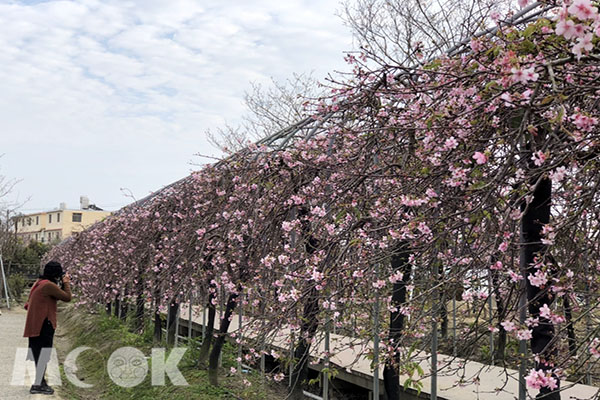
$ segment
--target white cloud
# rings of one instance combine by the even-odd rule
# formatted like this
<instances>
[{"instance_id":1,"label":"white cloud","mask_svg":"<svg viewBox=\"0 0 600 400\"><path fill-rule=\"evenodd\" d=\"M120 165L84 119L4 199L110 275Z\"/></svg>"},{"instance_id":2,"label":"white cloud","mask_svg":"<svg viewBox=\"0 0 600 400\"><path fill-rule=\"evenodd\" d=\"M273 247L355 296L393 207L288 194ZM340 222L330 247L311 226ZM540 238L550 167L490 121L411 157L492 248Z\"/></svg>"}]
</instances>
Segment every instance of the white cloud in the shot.
<instances>
[{"instance_id":1,"label":"white cloud","mask_svg":"<svg viewBox=\"0 0 600 400\"><path fill-rule=\"evenodd\" d=\"M271 77L283 81L294 73L315 70L318 77L324 77L330 70L344 68L342 51L349 49L351 40L341 21L333 14L338 3L332 1L282 0L233 1L157 0L8 1L0 1L0 117L1 153L7 153L1 160L3 174L23 180L19 186L19 197L33 197L25 209L53 207L64 200L75 204L79 194L87 194L94 202L113 206L129 202L119 191L119 187L129 187L139 197L187 174L195 153L216 154L216 150L209 146L204 135L206 130L220 126L226 120L234 123L243 112L242 98L251 81L268 82Z\"/></svg>"}]
</instances>

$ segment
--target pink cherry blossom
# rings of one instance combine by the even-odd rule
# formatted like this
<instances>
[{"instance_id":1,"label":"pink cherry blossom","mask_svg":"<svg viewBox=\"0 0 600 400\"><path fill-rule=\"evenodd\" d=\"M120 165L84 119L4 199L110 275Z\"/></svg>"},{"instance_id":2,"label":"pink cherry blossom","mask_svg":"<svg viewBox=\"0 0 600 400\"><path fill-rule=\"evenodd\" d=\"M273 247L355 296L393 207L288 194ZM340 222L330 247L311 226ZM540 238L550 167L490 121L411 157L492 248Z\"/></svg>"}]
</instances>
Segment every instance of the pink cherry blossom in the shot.
<instances>
[{"instance_id":1,"label":"pink cherry blossom","mask_svg":"<svg viewBox=\"0 0 600 400\"><path fill-rule=\"evenodd\" d=\"M535 81L539 78L539 74L535 70L534 66L528 68L522 69L513 67L511 70L513 82L525 84L529 81Z\"/></svg>"},{"instance_id":2,"label":"pink cherry blossom","mask_svg":"<svg viewBox=\"0 0 600 400\"><path fill-rule=\"evenodd\" d=\"M568 8L568 12L576 17L581 20L594 19L598 12L598 9L595 7L593 7L590 0L574 0L570 7Z\"/></svg>"},{"instance_id":3,"label":"pink cherry blossom","mask_svg":"<svg viewBox=\"0 0 600 400\"><path fill-rule=\"evenodd\" d=\"M505 331L510 332L511 332L517 329L517 327L515 323L511 321L502 321L501 324Z\"/></svg>"},{"instance_id":4,"label":"pink cherry blossom","mask_svg":"<svg viewBox=\"0 0 600 400\"><path fill-rule=\"evenodd\" d=\"M508 274L512 282L517 282L523 279L522 275L518 274L515 272L509 269Z\"/></svg>"},{"instance_id":5,"label":"pink cherry blossom","mask_svg":"<svg viewBox=\"0 0 600 400\"><path fill-rule=\"evenodd\" d=\"M485 164L488 160L488 157L483 153L479 152L475 152L473 156L473 159L475 159L476 163L480 165L481 165Z\"/></svg>"},{"instance_id":6,"label":"pink cherry blossom","mask_svg":"<svg viewBox=\"0 0 600 400\"><path fill-rule=\"evenodd\" d=\"M600 339L598 338L594 338L590 344L589 349L590 353L596 357L600 357Z\"/></svg>"},{"instance_id":7,"label":"pink cherry blossom","mask_svg":"<svg viewBox=\"0 0 600 400\"><path fill-rule=\"evenodd\" d=\"M587 53L593 49L592 38L593 40L593 33L586 33L583 37L579 37L576 44L573 46L572 51L577 57L579 60L583 53Z\"/></svg>"},{"instance_id":8,"label":"pink cherry blossom","mask_svg":"<svg viewBox=\"0 0 600 400\"><path fill-rule=\"evenodd\" d=\"M521 329L523 330L518 330L516 333L516 337L520 340L528 340L532 338L532 330L528 329Z\"/></svg>"},{"instance_id":9,"label":"pink cherry blossom","mask_svg":"<svg viewBox=\"0 0 600 400\"><path fill-rule=\"evenodd\" d=\"M598 123L598 119L594 117L590 117L586 115L580 113L576 113L570 117L577 128L585 132L591 132Z\"/></svg>"},{"instance_id":10,"label":"pink cherry blossom","mask_svg":"<svg viewBox=\"0 0 600 400\"><path fill-rule=\"evenodd\" d=\"M537 287L541 287L545 285L548 281L548 278L545 272L539 270L534 274L530 274L528 275L528 279L531 285Z\"/></svg>"},{"instance_id":11,"label":"pink cherry blossom","mask_svg":"<svg viewBox=\"0 0 600 400\"><path fill-rule=\"evenodd\" d=\"M490 266L491 271L492 270L501 270L503 269L503 265L502 261L498 261L494 263Z\"/></svg>"},{"instance_id":12,"label":"pink cherry blossom","mask_svg":"<svg viewBox=\"0 0 600 400\"><path fill-rule=\"evenodd\" d=\"M457 145L459 144L457 140L453 137L447 138L444 144L444 148L447 150L450 150L454 149L459 146Z\"/></svg>"},{"instance_id":13,"label":"pink cherry blossom","mask_svg":"<svg viewBox=\"0 0 600 400\"><path fill-rule=\"evenodd\" d=\"M536 166L540 166L546 161L547 157L547 156L544 152L540 151L538 151L534 153L531 158L534 163Z\"/></svg>"},{"instance_id":14,"label":"pink cherry blossom","mask_svg":"<svg viewBox=\"0 0 600 400\"><path fill-rule=\"evenodd\" d=\"M561 20L557 23L555 33L558 35L562 36L566 39L569 40L576 36L575 24L572 20L568 19L566 19Z\"/></svg>"},{"instance_id":15,"label":"pink cherry blossom","mask_svg":"<svg viewBox=\"0 0 600 400\"><path fill-rule=\"evenodd\" d=\"M558 168L554 171L549 172L549 176L553 183L558 183L562 181L565 177L566 173L566 167L562 166Z\"/></svg>"},{"instance_id":16,"label":"pink cherry blossom","mask_svg":"<svg viewBox=\"0 0 600 400\"><path fill-rule=\"evenodd\" d=\"M540 317L550 319L551 317L551 311L547 304L545 304L539 309L540 315Z\"/></svg>"},{"instance_id":17,"label":"pink cherry blossom","mask_svg":"<svg viewBox=\"0 0 600 400\"><path fill-rule=\"evenodd\" d=\"M540 369L541 370L532 369L526 378L525 378L527 386L534 389L540 389L543 387L547 387L550 389L555 389L558 387L556 378L552 377L551 374Z\"/></svg>"},{"instance_id":18,"label":"pink cherry blossom","mask_svg":"<svg viewBox=\"0 0 600 400\"><path fill-rule=\"evenodd\" d=\"M473 52L478 52L482 50L482 42L476 39L472 39L470 42L470 46Z\"/></svg>"}]
</instances>

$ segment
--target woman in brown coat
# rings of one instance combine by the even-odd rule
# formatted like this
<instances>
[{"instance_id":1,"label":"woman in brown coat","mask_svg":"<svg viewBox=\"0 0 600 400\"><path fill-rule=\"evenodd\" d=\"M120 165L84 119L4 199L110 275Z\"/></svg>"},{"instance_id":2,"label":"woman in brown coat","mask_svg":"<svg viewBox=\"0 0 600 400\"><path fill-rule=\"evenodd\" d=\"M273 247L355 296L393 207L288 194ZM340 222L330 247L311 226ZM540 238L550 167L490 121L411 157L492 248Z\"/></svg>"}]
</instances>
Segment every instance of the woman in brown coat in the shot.
<instances>
[{"instance_id":1,"label":"woman in brown coat","mask_svg":"<svg viewBox=\"0 0 600 400\"><path fill-rule=\"evenodd\" d=\"M53 394L54 390L47 384L44 376L52 347L54 334L57 324L57 300L68 302L72 299L69 276L64 274L60 263L52 261L45 265L43 273L34 284L30 292L28 301L25 305L27 315L24 336L29 338L30 355L36 363L36 376L35 381L30 390L31 394ZM63 290L57 285L62 282ZM41 349L49 349L44 351Z\"/></svg>"}]
</instances>

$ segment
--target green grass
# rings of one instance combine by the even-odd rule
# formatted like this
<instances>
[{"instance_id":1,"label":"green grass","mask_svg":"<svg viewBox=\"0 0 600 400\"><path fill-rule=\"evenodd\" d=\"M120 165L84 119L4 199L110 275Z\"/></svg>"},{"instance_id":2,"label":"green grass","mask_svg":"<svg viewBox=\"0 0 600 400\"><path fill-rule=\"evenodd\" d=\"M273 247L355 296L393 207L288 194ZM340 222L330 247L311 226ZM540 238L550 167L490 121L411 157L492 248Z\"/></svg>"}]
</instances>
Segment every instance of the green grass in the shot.
<instances>
[{"instance_id":1,"label":"green grass","mask_svg":"<svg viewBox=\"0 0 600 400\"><path fill-rule=\"evenodd\" d=\"M62 381L63 385L59 388L59 395L65 399L101 399L122 400L126 399L213 400L217 399L230 400L236 399L253 400L278 399L285 398L285 388L264 382L259 372L246 373L242 375L229 373L230 367L236 367L237 350L229 343L224 346L222 357L222 368L219 374L219 388L209 384L207 371L196 368L198 341L193 341L179 364L179 369L190 386L174 386L166 375L164 386L152 386L150 379L151 365L145 380L141 384L131 388L123 388L112 382L106 370L107 361L113 351L124 346L131 346L140 350L146 355L151 354L152 342L152 329L145 329L148 333L140 335L130 332L126 324L116 318L104 314L92 315L68 307L61 311L59 334L63 336L56 343L61 361L69 351L80 346L88 346L96 350L82 352L77 360L77 377L85 383L94 384L94 388L86 389L80 388L70 383L61 367ZM249 387L245 381L252 383Z\"/></svg>"}]
</instances>

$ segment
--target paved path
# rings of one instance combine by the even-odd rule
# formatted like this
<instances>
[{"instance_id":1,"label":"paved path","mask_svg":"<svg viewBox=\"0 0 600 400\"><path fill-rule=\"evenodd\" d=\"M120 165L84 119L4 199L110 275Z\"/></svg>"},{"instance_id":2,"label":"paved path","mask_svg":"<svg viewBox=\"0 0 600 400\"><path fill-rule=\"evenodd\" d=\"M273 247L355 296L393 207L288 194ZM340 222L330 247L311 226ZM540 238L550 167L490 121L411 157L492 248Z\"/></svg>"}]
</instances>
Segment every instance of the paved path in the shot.
<instances>
[{"instance_id":1,"label":"paved path","mask_svg":"<svg viewBox=\"0 0 600 400\"><path fill-rule=\"evenodd\" d=\"M56 395L51 396L43 395L33 395L29 394L29 389L33 378L27 374L25 377L24 385L10 385L13 378L13 368L27 371L27 368L35 369L33 361L26 361L22 359L15 361L17 348L28 348L28 343L27 339L22 337L26 318L26 312L21 306L17 305L9 311L4 307L0 316L0 399L5 400L24 400L61 399Z\"/></svg>"}]
</instances>

